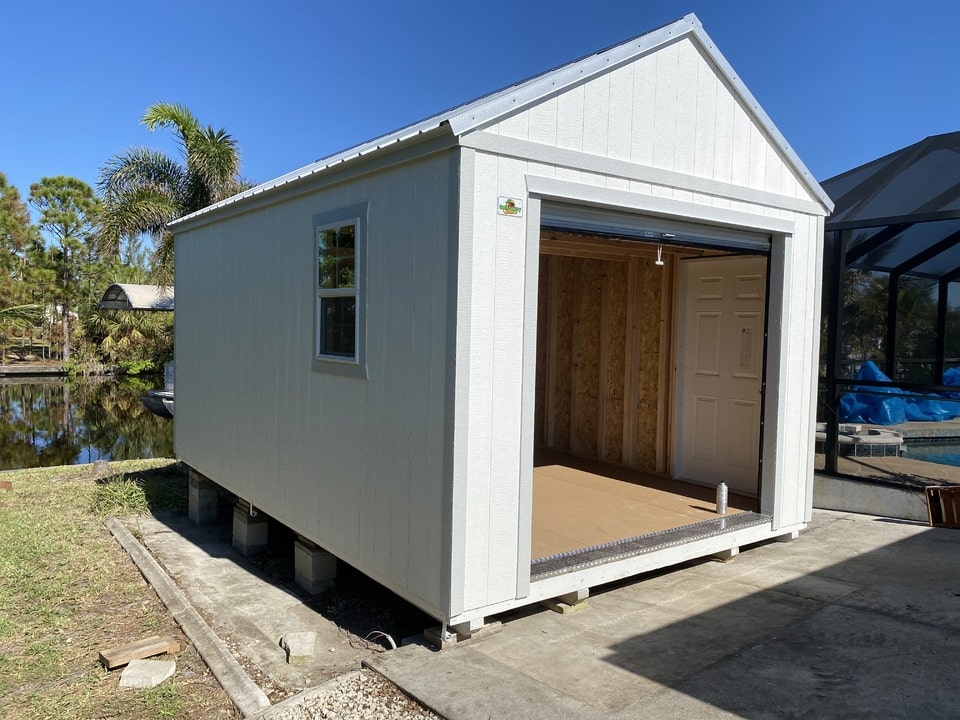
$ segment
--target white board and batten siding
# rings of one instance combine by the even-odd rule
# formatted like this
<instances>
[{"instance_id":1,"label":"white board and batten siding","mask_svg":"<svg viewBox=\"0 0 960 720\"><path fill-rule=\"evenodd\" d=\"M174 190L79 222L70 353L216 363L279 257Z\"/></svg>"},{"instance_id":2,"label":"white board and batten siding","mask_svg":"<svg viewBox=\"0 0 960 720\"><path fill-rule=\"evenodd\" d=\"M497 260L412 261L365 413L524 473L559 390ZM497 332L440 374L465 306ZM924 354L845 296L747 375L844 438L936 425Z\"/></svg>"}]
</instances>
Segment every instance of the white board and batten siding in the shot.
<instances>
[{"instance_id":1,"label":"white board and batten siding","mask_svg":"<svg viewBox=\"0 0 960 720\"><path fill-rule=\"evenodd\" d=\"M774 518L772 532L793 532L809 518L823 216L831 204L693 18L688 18L305 167L176 222L177 453L185 462L444 622L471 624L493 612L649 568L650 557L531 585L530 560L540 203L585 205L635 218L651 217L762 233L771 237L761 510ZM330 373L315 367L315 275L317 268L313 216L360 205L366 209L366 377ZM521 200L523 218L498 214L499 197ZM693 545L682 552L711 552L707 545Z\"/></svg>"},{"instance_id":2,"label":"white board and batten siding","mask_svg":"<svg viewBox=\"0 0 960 720\"><path fill-rule=\"evenodd\" d=\"M808 518L812 477L813 410L824 209L761 122L694 36L685 37L461 137L461 249L457 311L457 454L465 485L456 492L454 527L462 526L463 557L454 552L452 608L464 617L481 608L506 603L524 592L524 556L531 489L520 444L523 432L532 432L532 404L522 380L536 356L536 337L525 325L536 320L536 270L540 200L589 204L628 212L770 233L773 239L770 264L771 290L761 510L774 516L774 530L799 528ZM525 199L524 219L496 214L500 196Z\"/></svg>"},{"instance_id":3,"label":"white board and batten siding","mask_svg":"<svg viewBox=\"0 0 960 720\"><path fill-rule=\"evenodd\" d=\"M445 151L332 184L326 176L283 199L183 229L176 237L177 318L176 347L178 368L176 440L177 455L200 472L439 618L446 612L445 552L445 449L448 443L448 284L453 214L452 151ZM314 369L316 241L312 228L313 215L366 203L368 208L366 244L366 380Z\"/></svg>"}]
</instances>

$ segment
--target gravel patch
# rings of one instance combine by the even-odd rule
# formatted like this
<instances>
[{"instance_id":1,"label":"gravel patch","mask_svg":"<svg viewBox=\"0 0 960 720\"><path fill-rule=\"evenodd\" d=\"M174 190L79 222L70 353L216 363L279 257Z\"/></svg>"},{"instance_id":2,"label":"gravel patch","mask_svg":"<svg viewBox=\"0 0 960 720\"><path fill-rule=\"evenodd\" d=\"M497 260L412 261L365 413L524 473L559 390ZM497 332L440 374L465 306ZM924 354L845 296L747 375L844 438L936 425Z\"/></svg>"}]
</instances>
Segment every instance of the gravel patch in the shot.
<instances>
[{"instance_id":1,"label":"gravel patch","mask_svg":"<svg viewBox=\"0 0 960 720\"><path fill-rule=\"evenodd\" d=\"M323 685L306 691L268 709L256 716L256 720L440 720L439 716L428 710L405 694L401 690L374 671L366 669L345 674Z\"/></svg>"}]
</instances>

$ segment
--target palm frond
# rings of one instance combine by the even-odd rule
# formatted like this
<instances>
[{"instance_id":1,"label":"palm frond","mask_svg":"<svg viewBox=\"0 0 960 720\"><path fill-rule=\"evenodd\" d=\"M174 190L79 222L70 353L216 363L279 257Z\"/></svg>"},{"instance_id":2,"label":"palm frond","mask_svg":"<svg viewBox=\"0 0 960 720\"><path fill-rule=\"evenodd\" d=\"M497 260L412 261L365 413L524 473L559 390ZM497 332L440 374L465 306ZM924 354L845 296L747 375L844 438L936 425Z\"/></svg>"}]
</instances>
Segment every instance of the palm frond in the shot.
<instances>
[{"instance_id":1,"label":"palm frond","mask_svg":"<svg viewBox=\"0 0 960 720\"><path fill-rule=\"evenodd\" d=\"M159 102L148 107L140 121L147 126L150 131L154 131L158 128L172 128L185 155L189 155L193 137L201 127L199 121L187 107L178 103Z\"/></svg>"},{"instance_id":2,"label":"palm frond","mask_svg":"<svg viewBox=\"0 0 960 720\"><path fill-rule=\"evenodd\" d=\"M162 190L172 196L183 196L187 183L187 175L185 169L178 163L161 152L148 148L141 147L129 149L110 158L100 171L97 183L101 196L108 200L124 195L128 191L149 187Z\"/></svg>"},{"instance_id":3,"label":"palm frond","mask_svg":"<svg viewBox=\"0 0 960 720\"><path fill-rule=\"evenodd\" d=\"M44 309L42 305L36 304L28 304L4 308L0 308L0 320L4 321L8 321L20 324L27 323L35 323L42 319Z\"/></svg>"},{"instance_id":4,"label":"palm frond","mask_svg":"<svg viewBox=\"0 0 960 720\"><path fill-rule=\"evenodd\" d=\"M191 209L196 210L233 195L239 168L239 153L236 140L223 130L215 130L211 125L197 133L187 159L187 164L191 186L190 201Z\"/></svg>"},{"instance_id":5,"label":"palm frond","mask_svg":"<svg viewBox=\"0 0 960 720\"><path fill-rule=\"evenodd\" d=\"M131 188L125 193L109 198L105 203L105 210L96 239L99 250L114 257L118 252L123 239L144 234L150 235L155 243L163 240L167 223L183 214L183 206L180 197L172 197L160 189L147 186Z\"/></svg>"},{"instance_id":6,"label":"palm frond","mask_svg":"<svg viewBox=\"0 0 960 720\"><path fill-rule=\"evenodd\" d=\"M154 252L152 263L152 278L155 283L164 287L173 287L174 249L173 236L168 230L160 240L155 240Z\"/></svg>"}]
</instances>

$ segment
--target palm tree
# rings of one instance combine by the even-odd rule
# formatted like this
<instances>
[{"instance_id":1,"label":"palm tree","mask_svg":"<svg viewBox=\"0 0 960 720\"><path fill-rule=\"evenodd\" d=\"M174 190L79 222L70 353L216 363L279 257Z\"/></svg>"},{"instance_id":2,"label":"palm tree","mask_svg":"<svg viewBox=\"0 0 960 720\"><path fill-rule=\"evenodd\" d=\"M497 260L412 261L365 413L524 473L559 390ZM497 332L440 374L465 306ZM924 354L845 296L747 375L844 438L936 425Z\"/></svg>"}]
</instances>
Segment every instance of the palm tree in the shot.
<instances>
[{"instance_id":1,"label":"palm tree","mask_svg":"<svg viewBox=\"0 0 960 720\"><path fill-rule=\"evenodd\" d=\"M189 109L180 104L158 103L148 107L141 121L148 129L169 128L174 132L183 158L179 162L158 151L143 147L132 148L111 158L100 171L98 188L105 204L99 239L106 253L117 257L123 240L146 234L152 237L154 244L154 275L163 284L171 284L173 268L173 237L166 227L169 222L231 196L252 185L239 176L239 153L236 141L224 130L202 125Z\"/></svg>"}]
</instances>

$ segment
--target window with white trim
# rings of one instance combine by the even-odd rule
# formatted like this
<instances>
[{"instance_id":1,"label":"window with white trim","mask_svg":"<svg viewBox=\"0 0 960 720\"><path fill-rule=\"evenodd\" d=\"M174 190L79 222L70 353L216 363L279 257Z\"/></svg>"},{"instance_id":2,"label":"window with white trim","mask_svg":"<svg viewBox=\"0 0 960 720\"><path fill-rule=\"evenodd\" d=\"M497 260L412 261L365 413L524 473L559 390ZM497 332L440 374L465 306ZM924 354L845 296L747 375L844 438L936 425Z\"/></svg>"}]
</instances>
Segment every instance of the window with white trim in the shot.
<instances>
[{"instance_id":1,"label":"window with white trim","mask_svg":"<svg viewBox=\"0 0 960 720\"><path fill-rule=\"evenodd\" d=\"M317 359L356 364L362 361L363 315L363 258L364 206L315 216L314 225L316 268L316 344L315 353Z\"/></svg>"}]
</instances>

